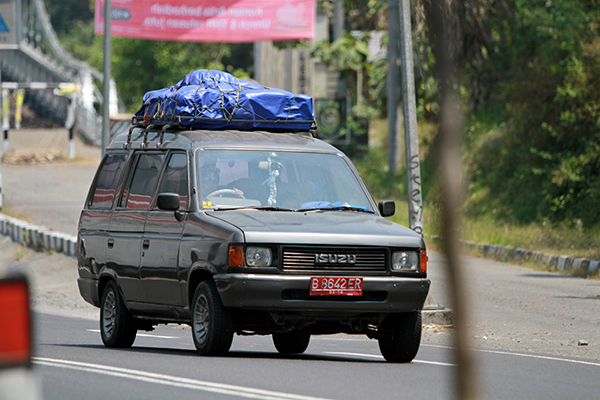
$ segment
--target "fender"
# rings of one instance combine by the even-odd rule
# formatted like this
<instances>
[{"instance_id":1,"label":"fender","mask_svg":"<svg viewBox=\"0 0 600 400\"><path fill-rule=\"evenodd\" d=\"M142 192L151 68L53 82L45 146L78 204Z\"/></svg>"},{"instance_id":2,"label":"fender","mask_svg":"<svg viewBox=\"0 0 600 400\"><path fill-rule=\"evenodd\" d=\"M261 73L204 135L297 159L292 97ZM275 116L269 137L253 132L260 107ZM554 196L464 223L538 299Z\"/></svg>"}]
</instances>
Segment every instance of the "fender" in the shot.
<instances>
[{"instance_id":1,"label":"fender","mask_svg":"<svg viewBox=\"0 0 600 400\"><path fill-rule=\"evenodd\" d=\"M217 269L212 263L205 261L196 261L189 269L187 279L187 286L185 289L185 300L184 307L189 309L196 286L202 281L207 279L211 279L213 275L217 274Z\"/></svg>"}]
</instances>

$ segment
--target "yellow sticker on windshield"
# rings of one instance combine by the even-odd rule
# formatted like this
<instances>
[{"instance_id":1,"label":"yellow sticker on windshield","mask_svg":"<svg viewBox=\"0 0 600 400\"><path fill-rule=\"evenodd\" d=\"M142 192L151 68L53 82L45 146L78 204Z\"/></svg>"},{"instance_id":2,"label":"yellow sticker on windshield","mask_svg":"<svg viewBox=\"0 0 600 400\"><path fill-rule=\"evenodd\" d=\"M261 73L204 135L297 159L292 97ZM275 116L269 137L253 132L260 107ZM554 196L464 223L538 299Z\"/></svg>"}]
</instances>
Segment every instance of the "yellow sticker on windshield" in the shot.
<instances>
[{"instance_id":1,"label":"yellow sticker on windshield","mask_svg":"<svg viewBox=\"0 0 600 400\"><path fill-rule=\"evenodd\" d=\"M203 201L203 208L212 208L213 206L211 201Z\"/></svg>"}]
</instances>

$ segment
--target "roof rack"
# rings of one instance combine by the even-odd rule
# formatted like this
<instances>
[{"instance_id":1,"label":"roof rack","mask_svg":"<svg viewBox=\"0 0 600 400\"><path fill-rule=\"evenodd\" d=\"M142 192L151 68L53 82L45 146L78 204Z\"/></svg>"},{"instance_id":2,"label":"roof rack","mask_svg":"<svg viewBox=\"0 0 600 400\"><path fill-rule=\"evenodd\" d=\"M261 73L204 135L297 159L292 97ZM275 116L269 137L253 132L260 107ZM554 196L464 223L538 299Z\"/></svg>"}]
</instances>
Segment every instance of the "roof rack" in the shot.
<instances>
[{"instance_id":1,"label":"roof rack","mask_svg":"<svg viewBox=\"0 0 600 400\"><path fill-rule=\"evenodd\" d=\"M161 148L164 143L164 135L168 129L175 128L178 127L171 124L160 125L150 124L150 125L143 127L137 125L133 125L129 128L126 141L123 146L124 149L128 149L131 147L133 130L137 128L143 130L138 137L143 137L143 140L141 146L142 149L146 148L150 142L154 139L158 139L157 148ZM148 135L150 130L156 128L161 128L161 131L152 139L148 140Z\"/></svg>"},{"instance_id":2,"label":"roof rack","mask_svg":"<svg viewBox=\"0 0 600 400\"><path fill-rule=\"evenodd\" d=\"M133 116L132 121L132 126L129 128L126 141L123 145L123 149L129 149L131 145L133 132L136 128L143 130L137 138L144 137L140 148L144 149L154 139L158 139L157 148L161 148L164 143L164 136L167 130L171 129L188 130L193 130L193 128L179 125L177 121L170 123L152 123L145 126L144 121ZM284 126L269 128L262 128L253 130L241 131L242 132L264 131L276 133L287 133L304 134L308 133L312 137L318 137L316 133L317 126L316 121L312 121L312 125L309 130L299 129L285 130ZM155 137L148 141L149 130L157 129L161 130ZM226 129L209 129L212 131L221 131Z\"/></svg>"}]
</instances>

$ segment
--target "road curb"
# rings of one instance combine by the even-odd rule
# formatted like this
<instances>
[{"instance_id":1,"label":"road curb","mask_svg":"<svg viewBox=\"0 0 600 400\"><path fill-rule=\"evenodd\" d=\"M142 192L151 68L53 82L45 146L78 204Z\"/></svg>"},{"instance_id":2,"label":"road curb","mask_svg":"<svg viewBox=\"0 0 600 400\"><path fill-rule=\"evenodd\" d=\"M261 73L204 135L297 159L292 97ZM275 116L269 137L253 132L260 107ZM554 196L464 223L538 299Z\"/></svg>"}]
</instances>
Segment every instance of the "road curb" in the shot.
<instances>
[{"instance_id":1,"label":"road curb","mask_svg":"<svg viewBox=\"0 0 600 400\"><path fill-rule=\"evenodd\" d=\"M11 237L14 242L20 243L38 251L47 251L61 253L76 258L77 254L77 240L76 236L50 230L46 227L34 225L0 213L0 231L3 235Z\"/></svg>"},{"instance_id":2,"label":"road curb","mask_svg":"<svg viewBox=\"0 0 600 400\"><path fill-rule=\"evenodd\" d=\"M484 258L493 259L505 262L514 262L519 263L525 261L529 261L537 263L554 270L564 272L568 272L572 275L583 277L587 277L597 272L600 268L600 261L576 257L560 256L519 248L485 244L460 240L461 243L467 251L474 252ZM441 245L441 237L433 235L428 238L437 245Z\"/></svg>"},{"instance_id":3,"label":"road curb","mask_svg":"<svg viewBox=\"0 0 600 400\"><path fill-rule=\"evenodd\" d=\"M442 306L425 306L422 312L422 325L454 325L454 315L453 310L446 308Z\"/></svg>"}]
</instances>

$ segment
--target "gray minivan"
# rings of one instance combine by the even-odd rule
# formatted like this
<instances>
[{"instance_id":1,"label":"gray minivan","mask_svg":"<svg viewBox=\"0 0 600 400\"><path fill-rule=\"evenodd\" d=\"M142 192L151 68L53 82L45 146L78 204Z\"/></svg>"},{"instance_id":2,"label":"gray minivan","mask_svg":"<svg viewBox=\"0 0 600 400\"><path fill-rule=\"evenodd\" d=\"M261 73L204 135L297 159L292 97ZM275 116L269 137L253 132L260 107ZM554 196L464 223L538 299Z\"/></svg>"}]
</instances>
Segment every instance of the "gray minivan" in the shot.
<instances>
[{"instance_id":1,"label":"gray minivan","mask_svg":"<svg viewBox=\"0 0 600 400\"><path fill-rule=\"evenodd\" d=\"M351 161L340 150L311 136L310 132L294 132L183 130L166 126L160 129L134 127L112 140L99 166L80 218L78 234L79 290L85 300L101 309L100 326L103 343L109 347L130 347L138 330L152 330L156 324L182 323L191 325L195 346L201 355L219 355L228 352L234 335L272 335L276 349L282 353L302 353L307 349L311 335L343 333L362 334L378 340L383 357L390 362L410 362L418 351L421 334L421 311L431 283L426 276L427 257L422 236L385 218L394 214L394 201L375 202Z\"/></svg>"}]
</instances>

